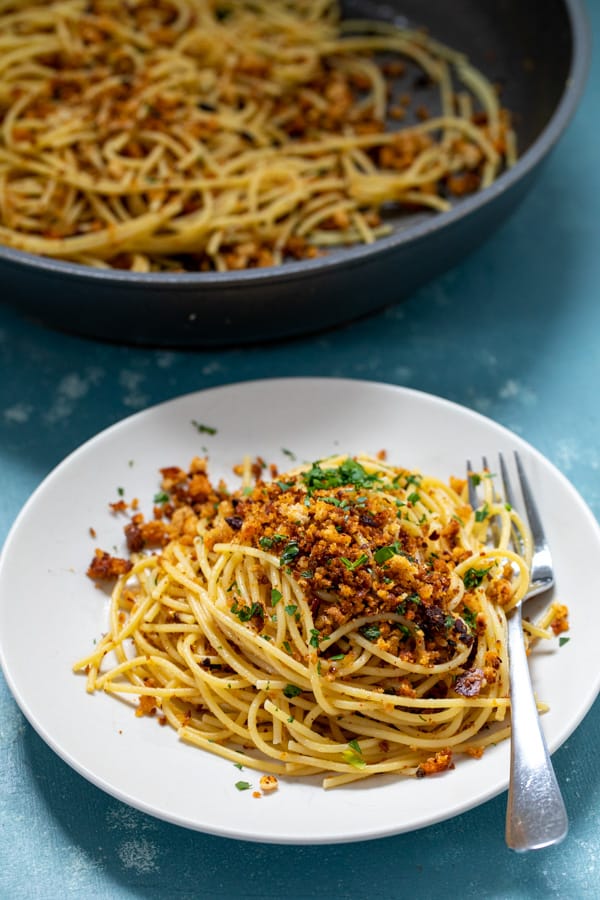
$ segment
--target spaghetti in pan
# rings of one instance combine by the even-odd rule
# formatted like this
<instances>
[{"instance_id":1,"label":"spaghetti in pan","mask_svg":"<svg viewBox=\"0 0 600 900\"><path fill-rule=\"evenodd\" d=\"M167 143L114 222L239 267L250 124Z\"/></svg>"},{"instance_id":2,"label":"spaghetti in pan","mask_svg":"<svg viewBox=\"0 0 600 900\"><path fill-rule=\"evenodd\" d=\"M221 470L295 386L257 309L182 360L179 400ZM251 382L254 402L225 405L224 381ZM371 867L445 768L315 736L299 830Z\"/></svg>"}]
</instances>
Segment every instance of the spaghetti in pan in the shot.
<instances>
[{"instance_id":1,"label":"spaghetti in pan","mask_svg":"<svg viewBox=\"0 0 600 900\"><path fill-rule=\"evenodd\" d=\"M86 671L88 691L103 691L134 704L138 715L149 714L175 729L181 739L235 763L276 776L320 775L326 789L383 773L422 777L453 768L458 754L480 757L487 746L508 737L510 707L506 642L506 614L527 592L531 539L515 511L496 500L491 473L472 474L485 488L485 499L478 510L468 506L466 481L452 479L449 484L368 456L325 459L263 481L261 466L244 464L242 488L232 493L209 482L205 460L195 459L187 472L176 467L165 469L155 518L147 521L136 511L126 528L130 559L117 559L98 549L88 572L94 579L119 575L112 597L109 630L90 654L76 663L75 671ZM545 638L567 628L567 609L552 603L539 624L525 623L525 639ZM523 537L523 557L510 549L513 528Z\"/></svg>"},{"instance_id":2,"label":"spaghetti in pan","mask_svg":"<svg viewBox=\"0 0 600 900\"><path fill-rule=\"evenodd\" d=\"M338 245L372 242L392 230L385 220L388 209L445 211L456 197L487 187L516 158L515 141L508 112L501 107L494 86L461 54L420 31L374 21L343 20L335 0L138 0L124 4L117 0L4 0L0 5L0 242L20 250L90 265L141 271L218 271L275 265L289 258L309 258ZM415 81L428 85L431 104L416 100Z\"/></svg>"}]
</instances>

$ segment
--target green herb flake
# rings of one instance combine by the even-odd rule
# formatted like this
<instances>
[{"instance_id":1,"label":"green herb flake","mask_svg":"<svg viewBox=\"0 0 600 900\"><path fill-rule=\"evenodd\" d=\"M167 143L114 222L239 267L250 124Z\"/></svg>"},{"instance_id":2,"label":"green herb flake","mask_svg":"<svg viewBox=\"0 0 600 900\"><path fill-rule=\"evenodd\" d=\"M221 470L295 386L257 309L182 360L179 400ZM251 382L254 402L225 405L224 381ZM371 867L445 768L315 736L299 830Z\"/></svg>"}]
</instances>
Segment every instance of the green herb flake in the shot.
<instances>
[{"instance_id":1,"label":"green herb flake","mask_svg":"<svg viewBox=\"0 0 600 900\"><path fill-rule=\"evenodd\" d=\"M280 488L284 492L291 489L291 488L295 486L293 481L289 482L277 481L276 483Z\"/></svg>"},{"instance_id":2,"label":"green herb flake","mask_svg":"<svg viewBox=\"0 0 600 900\"><path fill-rule=\"evenodd\" d=\"M472 567L465 572L463 576L463 580L465 587L469 590L480 585L482 582L486 574L491 570L492 566L490 566L484 569L479 569Z\"/></svg>"},{"instance_id":3,"label":"green herb flake","mask_svg":"<svg viewBox=\"0 0 600 900\"><path fill-rule=\"evenodd\" d=\"M381 635L380 628L378 624L373 624L369 625L363 625L359 630L362 635L366 638L371 641L376 641Z\"/></svg>"},{"instance_id":4,"label":"green herb flake","mask_svg":"<svg viewBox=\"0 0 600 900\"><path fill-rule=\"evenodd\" d=\"M288 615L293 616L294 616L298 609L298 607L299 606L290 604L285 606L285 611Z\"/></svg>"},{"instance_id":5,"label":"green herb flake","mask_svg":"<svg viewBox=\"0 0 600 900\"><path fill-rule=\"evenodd\" d=\"M297 696L302 693L302 689L296 685L290 684L286 684L283 690L283 694L288 698L293 698Z\"/></svg>"},{"instance_id":6,"label":"green herb flake","mask_svg":"<svg viewBox=\"0 0 600 900\"><path fill-rule=\"evenodd\" d=\"M249 782L245 781L239 781L235 783L235 786L238 791L245 791L251 789L252 785Z\"/></svg>"},{"instance_id":7,"label":"green herb flake","mask_svg":"<svg viewBox=\"0 0 600 900\"><path fill-rule=\"evenodd\" d=\"M241 622L249 622L253 617L258 616L264 619L264 612L262 607L259 603L255 602L250 606L239 606L236 599L231 607L231 612L238 617Z\"/></svg>"},{"instance_id":8,"label":"green herb flake","mask_svg":"<svg viewBox=\"0 0 600 900\"><path fill-rule=\"evenodd\" d=\"M568 643L571 639L569 637L561 636L559 639L558 644L559 642L559 647L561 647Z\"/></svg>"},{"instance_id":9,"label":"green herb flake","mask_svg":"<svg viewBox=\"0 0 600 900\"><path fill-rule=\"evenodd\" d=\"M477 473L470 473L469 475L469 479L473 487L476 487L480 485L482 478L481 480L481 475Z\"/></svg>"},{"instance_id":10,"label":"green herb flake","mask_svg":"<svg viewBox=\"0 0 600 900\"><path fill-rule=\"evenodd\" d=\"M337 661L342 660L346 657L344 653L340 653L329 657L330 662L331 661Z\"/></svg>"},{"instance_id":11,"label":"green herb flake","mask_svg":"<svg viewBox=\"0 0 600 900\"><path fill-rule=\"evenodd\" d=\"M274 587L271 591L271 605L274 606L282 600L282 593Z\"/></svg>"},{"instance_id":12,"label":"green herb flake","mask_svg":"<svg viewBox=\"0 0 600 900\"><path fill-rule=\"evenodd\" d=\"M156 504L163 504L169 501L169 496L166 492L162 491L154 495L153 502Z\"/></svg>"},{"instance_id":13,"label":"green herb flake","mask_svg":"<svg viewBox=\"0 0 600 900\"><path fill-rule=\"evenodd\" d=\"M290 450L286 448L281 448L281 452L286 456L292 460L296 460L296 455Z\"/></svg>"},{"instance_id":14,"label":"green herb flake","mask_svg":"<svg viewBox=\"0 0 600 900\"><path fill-rule=\"evenodd\" d=\"M354 740L349 741L348 746L354 750L358 754L362 755L362 751L359 743L356 739L352 739Z\"/></svg>"},{"instance_id":15,"label":"green herb flake","mask_svg":"<svg viewBox=\"0 0 600 900\"><path fill-rule=\"evenodd\" d=\"M420 502L420 496L417 492L413 492L407 496L407 501L410 503L414 505Z\"/></svg>"},{"instance_id":16,"label":"green herb flake","mask_svg":"<svg viewBox=\"0 0 600 900\"><path fill-rule=\"evenodd\" d=\"M198 432L205 434L214 435L217 433L217 429L213 427L199 422L195 420L191 420L191 423Z\"/></svg>"},{"instance_id":17,"label":"green herb flake","mask_svg":"<svg viewBox=\"0 0 600 900\"><path fill-rule=\"evenodd\" d=\"M310 492L317 490L329 490L348 485L352 485L356 487L367 487L382 479L377 473L368 473L361 464L351 458L347 458L339 466L330 468L322 468L318 462L313 463L311 469L301 475L302 479Z\"/></svg>"},{"instance_id":18,"label":"green herb flake","mask_svg":"<svg viewBox=\"0 0 600 900\"><path fill-rule=\"evenodd\" d=\"M352 561L345 557L341 557L340 559L342 563L348 571L352 571L362 565L368 561L368 556L363 553L356 560Z\"/></svg>"},{"instance_id":19,"label":"green herb flake","mask_svg":"<svg viewBox=\"0 0 600 900\"><path fill-rule=\"evenodd\" d=\"M346 750L342 752L342 756L343 760L355 768L360 769L366 768L366 763L362 756L357 754L352 750Z\"/></svg>"},{"instance_id":20,"label":"green herb flake","mask_svg":"<svg viewBox=\"0 0 600 900\"><path fill-rule=\"evenodd\" d=\"M296 541L292 540L287 544L282 553L280 557L280 564L283 566L291 562L300 552L300 550Z\"/></svg>"},{"instance_id":21,"label":"green herb flake","mask_svg":"<svg viewBox=\"0 0 600 900\"><path fill-rule=\"evenodd\" d=\"M476 613L469 608L465 606L461 614L461 618L472 631L476 629Z\"/></svg>"},{"instance_id":22,"label":"green herb flake","mask_svg":"<svg viewBox=\"0 0 600 900\"><path fill-rule=\"evenodd\" d=\"M486 501L483 506L475 512L475 521L480 523L484 521L489 515L489 507Z\"/></svg>"},{"instance_id":23,"label":"green herb flake","mask_svg":"<svg viewBox=\"0 0 600 900\"><path fill-rule=\"evenodd\" d=\"M283 646L286 651L291 655L292 654L292 650L291 646L288 641L283 641Z\"/></svg>"},{"instance_id":24,"label":"green herb flake","mask_svg":"<svg viewBox=\"0 0 600 900\"><path fill-rule=\"evenodd\" d=\"M237 769L242 770L244 768L242 764L238 762L234 764Z\"/></svg>"},{"instance_id":25,"label":"green herb flake","mask_svg":"<svg viewBox=\"0 0 600 900\"><path fill-rule=\"evenodd\" d=\"M400 554L400 547L398 542L394 542L393 544L381 547L376 550L374 554L374 559L377 564L382 565L394 556Z\"/></svg>"},{"instance_id":26,"label":"green herb flake","mask_svg":"<svg viewBox=\"0 0 600 900\"><path fill-rule=\"evenodd\" d=\"M335 506L339 508L345 508L349 505L347 500L341 500L337 498L325 496L318 498L323 502Z\"/></svg>"},{"instance_id":27,"label":"green herb flake","mask_svg":"<svg viewBox=\"0 0 600 900\"><path fill-rule=\"evenodd\" d=\"M125 489L122 487L117 487L117 493L120 497L124 496L125 492Z\"/></svg>"},{"instance_id":28,"label":"green herb flake","mask_svg":"<svg viewBox=\"0 0 600 900\"><path fill-rule=\"evenodd\" d=\"M309 642L310 646L318 649L319 645L320 637L320 632L316 629L312 628L310 632L311 636Z\"/></svg>"}]
</instances>

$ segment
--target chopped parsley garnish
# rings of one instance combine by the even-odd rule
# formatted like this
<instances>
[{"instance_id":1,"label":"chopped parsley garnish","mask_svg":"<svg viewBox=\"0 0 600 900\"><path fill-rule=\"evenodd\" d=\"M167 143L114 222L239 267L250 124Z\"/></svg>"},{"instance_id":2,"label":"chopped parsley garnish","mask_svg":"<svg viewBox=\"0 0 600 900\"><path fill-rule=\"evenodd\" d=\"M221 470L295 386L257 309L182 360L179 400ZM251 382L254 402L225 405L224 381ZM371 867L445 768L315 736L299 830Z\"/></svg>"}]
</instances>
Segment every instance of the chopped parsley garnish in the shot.
<instances>
[{"instance_id":1,"label":"chopped parsley garnish","mask_svg":"<svg viewBox=\"0 0 600 900\"><path fill-rule=\"evenodd\" d=\"M571 640L569 639L571 638L562 636L563 637L559 637L559 647L563 646Z\"/></svg>"},{"instance_id":2,"label":"chopped parsley garnish","mask_svg":"<svg viewBox=\"0 0 600 900\"><path fill-rule=\"evenodd\" d=\"M312 571L307 569L300 573L300 576L304 578L309 579L313 577L313 573Z\"/></svg>"},{"instance_id":3,"label":"chopped parsley garnish","mask_svg":"<svg viewBox=\"0 0 600 900\"><path fill-rule=\"evenodd\" d=\"M273 588L271 591L271 605L274 606L281 601L283 594L278 590Z\"/></svg>"},{"instance_id":4,"label":"chopped parsley garnish","mask_svg":"<svg viewBox=\"0 0 600 900\"><path fill-rule=\"evenodd\" d=\"M337 467L323 469L318 462L313 463L312 468L300 476L311 493L315 490L327 490L349 485L356 487L367 487L380 480L379 474L373 473L368 473L361 464L349 457Z\"/></svg>"},{"instance_id":5,"label":"chopped parsley garnish","mask_svg":"<svg viewBox=\"0 0 600 900\"><path fill-rule=\"evenodd\" d=\"M398 542L394 542L393 544L379 548L374 554L374 561L381 565L390 559L395 555L397 555L401 552L400 547Z\"/></svg>"},{"instance_id":6,"label":"chopped parsley garnish","mask_svg":"<svg viewBox=\"0 0 600 900\"><path fill-rule=\"evenodd\" d=\"M280 557L280 564L283 566L289 563L299 554L300 550L298 546L297 541L293 540L287 544L282 553Z\"/></svg>"},{"instance_id":7,"label":"chopped parsley garnish","mask_svg":"<svg viewBox=\"0 0 600 900\"><path fill-rule=\"evenodd\" d=\"M380 627L376 624L362 626L359 630L362 635L371 641L376 641L381 635Z\"/></svg>"},{"instance_id":8,"label":"chopped parsley garnish","mask_svg":"<svg viewBox=\"0 0 600 900\"><path fill-rule=\"evenodd\" d=\"M366 763L363 758L362 751L360 745L356 739L349 741L348 750L343 751L342 756L344 760L355 768L362 769L366 767Z\"/></svg>"},{"instance_id":9,"label":"chopped parsley garnish","mask_svg":"<svg viewBox=\"0 0 600 900\"><path fill-rule=\"evenodd\" d=\"M284 641L283 644L284 649L290 654L292 654L292 649L288 641Z\"/></svg>"},{"instance_id":10,"label":"chopped parsley garnish","mask_svg":"<svg viewBox=\"0 0 600 900\"><path fill-rule=\"evenodd\" d=\"M284 695L288 698L293 698L297 696L302 693L302 689L296 685L290 684L286 684L283 690Z\"/></svg>"},{"instance_id":11,"label":"chopped parsley garnish","mask_svg":"<svg viewBox=\"0 0 600 900\"><path fill-rule=\"evenodd\" d=\"M238 770L243 770L244 766L239 762L234 764L236 768L240 769Z\"/></svg>"},{"instance_id":12,"label":"chopped parsley garnish","mask_svg":"<svg viewBox=\"0 0 600 900\"><path fill-rule=\"evenodd\" d=\"M245 781L239 781L235 783L235 786L238 791L245 791L251 789L252 785L249 782Z\"/></svg>"},{"instance_id":13,"label":"chopped parsley garnish","mask_svg":"<svg viewBox=\"0 0 600 900\"><path fill-rule=\"evenodd\" d=\"M280 489L285 492L295 486L293 481L289 482L278 481L276 482Z\"/></svg>"},{"instance_id":14,"label":"chopped parsley garnish","mask_svg":"<svg viewBox=\"0 0 600 900\"><path fill-rule=\"evenodd\" d=\"M470 481L473 487L478 487L481 482L481 475L477 473L470 473L469 478Z\"/></svg>"},{"instance_id":15,"label":"chopped parsley garnish","mask_svg":"<svg viewBox=\"0 0 600 900\"><path fill-rule=\"evenodd\" d=\"M368 561L368 556L363 553L356 560L352 561L345 557L339 558L347 570L351 571L357 568L363 564Z\"/></svg>"},{"instance_id":16,"label":"chopped parsley garnish","mask_svg":"<svg viewBox=\"0 0 600 900\"><path fill-rule=\"evenodd\" d=\"M465 606L461 614L461 617L463 620L471 630L475 630L476 626L476 613L467 607Z\"/></svg>"},{"instance_id":17,"label":"chopped parsley garnish","mask_svg":"<svg viewBox=\"0 0 600 900\"><path fill-rule=\"evenodd\" d=\"M463 581L466 588L471 589L478 586L482 583L483 579L487 573L491 570L492 566L483 569L479 569L472 567L465 572L463 576Z\"/></svg>"},{"instance_id":18,"label":"chopped parsley garnish","mask_svg":"<svg viewBox=\"0 0 600 900\"><path fill-rule=\"evenodd\" d=\"M259 538L259 544L261 549L266 550L271 549L275 543L280 542L286 540L287 536L277 533L270 537L266 536Z\"/></svg>"},{"instance_id":19,"label":"chopped parsley garnish","mask_svg":"<svg viewBox=\"0 0 600 900\"><path fill-rule=\"evenodd\" d=\"M420 496L417 492L413 492L407 497L407 501L413 505L419 502L420 502Z\"/></svg>"},{"instance_id":20,"label":"chopped parsley garnish","mask_svg":"<svg viewBox=\"0 0 600 900\"><path fill-rule=\"evenodd\" d=\"M241 622L246 622L251 620L255 616L264 617L264 612L262 607L259 603L255 602L250 606L239 606L236 599L231 607L231 612L238 617Z\"/></svg>"},{"instance_id":21,"label":"chopped parsley garnish","mask_svg":"<svg viewBox=\"0 0 600 900\"><path fill-rule=\"evenodd\" d=\"M191 420L191 424L195 427L198 432L211 435L215 435L217 433L217 429L211 426L206 425L195 420Z\"/></svg>"},{"instance_id":22,"label":"chopped parsley garnish","mask_svg":"<svg viewBox=\"0 0 600 900\"><path fill-rule=\"evenodd\" d=\"M296 455L290 450L286 448L281 448L281 452L285 455L292 460L296 460Z\"/></svg>"},{"instance_id":23,"label":"chopped parsley garnish","mask_svg":"<svg viewBox=\"0 0 600 900\"><path fill-rule=\"evenodd\" d=\"M288 615L292 616L296 613L298 609L298 605L286 605L285 607L285 611Z\"/></svg>"},{"instance_id":24,"label":"chopped parsley garnish","mask_svg":"<svg viewBox=\"0 0 600 900\"><path fill-rule=\"evenodd\" d=\"M475 522L482 522L488 517L489 513L489 507L486 501L483 506L475 512Z\"/></svg>"},{"instance_id":25,"label":"chopped parsley garnish","mask_svg":"<svg viewBox=\"0 0 600 900\"><path fill-rule=\"evenodd\" d=\"M123 487L117 487L117 492L120 497L124 496L125 491Z\"/></svg>"},{"instance_id":26,"label":"chopped parsley garnish","mask_svg":"<svg viewBox=\"0 0 600 900\"><path fill-rule=\"evenodd\" d=\"M157 504L163 504L169 501L169 496L166 492L162 491L154 495L153 502Z\"/></svg>"},{"instance_id":27,"label":"chopped parsley garnish","mask_svg":"<svg viewBox=\"0 0 600 900\"><path fill-rule=\"evenodd\" d=\"M311 628L311 636L309 642L310 646L318 649L319 645L320 637L320 633L317 629Z\"/></svg>"}]
</instances>

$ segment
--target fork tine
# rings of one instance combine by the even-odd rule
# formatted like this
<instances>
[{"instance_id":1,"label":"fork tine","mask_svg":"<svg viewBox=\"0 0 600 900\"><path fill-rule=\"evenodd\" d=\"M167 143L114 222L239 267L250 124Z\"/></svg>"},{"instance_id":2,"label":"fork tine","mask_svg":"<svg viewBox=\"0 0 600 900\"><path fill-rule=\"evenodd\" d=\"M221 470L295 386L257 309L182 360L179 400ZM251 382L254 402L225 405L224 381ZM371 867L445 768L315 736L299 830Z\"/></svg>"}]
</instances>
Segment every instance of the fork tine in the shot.
<instances>
[{"instance_id":1,"label":"fork tine","mask_svg":"<svg viewBox=\"0 0 600 900\"><path fill-rule=\"evenodd\" d=\"M501 450L498 455L504 498L505 502L513 509L518 510L518 504L505 460ZM522 536L518 530L513 527L511 530L512 543L514 548L517 552L522 553L524 549L524 544Z\"/></svg>"},{"instance_id":2,"label":"fork tine","mask_svg":"<svg viewBox=\"0 0 600 900\"><path fill-rule=\"evenodd\" d=\"M475 486L471 477L473 470L471 462L468 458L466 462L467 474L468 496L470 506L473 510L477 508L478 503L478 499L476 490Z\"/></svg>"},{"instance_id":3,"label":"fork tine","mask_svg":"<svg viewBox=\"0 0 600 900\"><path fill-rule=\"evenodd\" d=\"M501 451L498 454L500 469L504 495L506 502L510 504L510 506L516 509L517 507L517 503L508 472L505 460Z\"/></svg>"},{"instance_id":4,"label":"fork tine","mask_svg":"<svg viewBox=\"0 0 600 900\"><path fill-rule=\"evenodd\" d=\"M546 538L540 517L527 476L524 470L518 451L514 450L514 455L525 509L534 545L536 551L547 547Z\"/></svg>"}]
</instances>

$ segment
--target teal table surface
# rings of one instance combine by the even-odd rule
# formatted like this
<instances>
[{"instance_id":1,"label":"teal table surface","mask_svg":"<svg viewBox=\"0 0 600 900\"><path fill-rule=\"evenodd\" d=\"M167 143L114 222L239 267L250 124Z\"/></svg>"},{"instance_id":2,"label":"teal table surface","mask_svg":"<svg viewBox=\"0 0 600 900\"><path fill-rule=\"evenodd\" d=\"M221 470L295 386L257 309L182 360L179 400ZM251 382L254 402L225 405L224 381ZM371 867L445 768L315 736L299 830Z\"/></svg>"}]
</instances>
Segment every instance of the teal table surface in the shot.
<instances>
[{"instance_id":1,"label":"teal table surface","mask_svg":"<svg viewBox=\"0 0 600 900\"><path fill-rule=\"evenodd\" d=\"M600 516L600 171L598 160L598 114L600 110L600 62L595 58L582 105L568 131L545 166L533 190L509 221L476 253L406 301L363 320L307 338L268 345L208 351L178 351L117 346L54 332L0 304L0 542L4 540L21 506L47 473L72 450L102 429L136 411L184 393L226 383L273 376L316 375L367 379L408 386L449 398L493 418L531 442L573 482L596 516ZM294 847L245 843L186 830L131 809L81 778L50 750L24 719L0 675L0 899L27 898L247 898L374 897L596 898L600 896L600 712L598 703L554 757L572 825L562 846L518 856L504 846L505 794L454 819L408 834L363 843ZM593 29L600 38L600 2L589 6ZM27 597L15 598L27 618Z\"/></svg>"}]
</instances>

